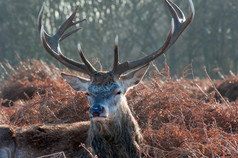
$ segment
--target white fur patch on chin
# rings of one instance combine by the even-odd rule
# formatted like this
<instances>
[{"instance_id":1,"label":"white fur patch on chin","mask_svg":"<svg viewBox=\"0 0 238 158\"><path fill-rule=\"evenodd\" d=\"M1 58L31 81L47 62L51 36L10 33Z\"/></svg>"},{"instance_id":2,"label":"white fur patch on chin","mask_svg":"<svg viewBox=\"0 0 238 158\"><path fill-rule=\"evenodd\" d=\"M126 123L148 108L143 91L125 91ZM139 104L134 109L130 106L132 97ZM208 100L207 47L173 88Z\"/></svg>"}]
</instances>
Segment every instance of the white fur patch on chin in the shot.
<instances>
[{"instance_id":1,"label":"white fur patch on chin","mask_svg":"<svg viewBox=\"0 0 238 158\"><path fill-rule=\"evenodd\" d=\"M104 122L106 119L106 117L92 117L91 120L95 122Z\"/></svg>"}]
</instances>

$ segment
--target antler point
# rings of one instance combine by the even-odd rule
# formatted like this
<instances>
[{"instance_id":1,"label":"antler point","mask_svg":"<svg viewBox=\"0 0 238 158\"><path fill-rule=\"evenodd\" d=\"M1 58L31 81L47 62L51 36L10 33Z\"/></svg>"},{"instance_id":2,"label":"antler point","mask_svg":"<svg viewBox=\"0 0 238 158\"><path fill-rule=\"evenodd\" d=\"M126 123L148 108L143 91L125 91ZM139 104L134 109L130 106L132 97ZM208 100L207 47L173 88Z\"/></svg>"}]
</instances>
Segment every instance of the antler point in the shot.
<instances>
[{"instance_id":1,"label":"antler point","mask_svg":"<svg viewBox=\"0 0 238 158\"><path fill-rule=\"evenodd\" d=\"M171 22L171 32L174 33L175 27L174 17L173 19L172 17Z\"/></svg>"},{"instance_id":2,"label":"antler point","mask_svg":"<svg viewBox=\"0 0 238 158\"><path fill-rule=\"evenodd\" d=\"M193 3L193 1L191 0L189 0L190 6L192 12L191 15L192 13L192 18L194 18L195 14L195 9Z\"/></svg>"},{"instance_id":3,"label":"antler point","mask_svg":"<svg viewBox=\"0 0 238 158\"><path fill-rule=\"evenodd\" d=\"M40 35L41 41L43 38L44 30L44 26L42 25L41 24Z\"/></svg>"},{"instance_id":4,"label":"antler point","mask_svg":"<svg viewBox=\"0 0 238 158\"><path fill-rule=\"evenodd\" d=\"M115 44L118 45L118 35L116 35L115 40Z\"/></svg>"},{"instance_id":5,"label":"antler point","mask_svg":"<svg viewBox=\"0 0 238 158\"><path fill-rule=\"evenodd\" d=\"M79 52L82 51L80 43L78 43L78 50Z\"/></svg>"},{"instance_id":6,"label":"antler point","mask_svg":"<svg viewBox=\"0 0 238 158\"><path fill-rule=\"evenodd\" d=\"M45 5L45 1L44 3L43 1L42 6L39 13L41 13L38 15L42 15L43 10L44 12Z\"/></svg>"}]
</instances>

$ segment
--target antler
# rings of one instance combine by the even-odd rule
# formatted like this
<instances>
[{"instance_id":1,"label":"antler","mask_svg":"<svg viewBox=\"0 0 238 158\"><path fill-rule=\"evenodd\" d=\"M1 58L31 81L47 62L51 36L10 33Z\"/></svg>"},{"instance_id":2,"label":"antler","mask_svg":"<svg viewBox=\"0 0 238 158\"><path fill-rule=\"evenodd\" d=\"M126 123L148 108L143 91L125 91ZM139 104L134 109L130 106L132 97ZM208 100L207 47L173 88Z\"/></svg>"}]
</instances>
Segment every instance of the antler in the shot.
<instances>
[{"instance_id":1,"label":"antler","mask_svg":"<svg viewBox=\"0 0 238 158\"><path fill-rule=\"evenodd\" d=\"M137 68L142 66L150 62L167 51L175 42L186 28L191 22L193 18L195 13L194 6L192 0L189 0L191 12L189 17L186 21L184 14L180 8L175 4L169 0L162 0L164 1L172 16L171 27L169 34L165 42L162 47L157 50L149 55L137 60L128 62L129 61L119 64L118 59L118 44L119 43L115 42L114 55L114 61L113 72L118 75L120 75L125 72L129 70Z\"/></svg>"},{"instance_id":2,"label":"antler","mask_svg":"<svg viewBox=\"0 0 238 158\"><path fill-rule=\"evenodd\" d=\"M113 71L116 72L118 67L119 61L119 57L118 42L118 37L117 35L115 39L114 52L114 58Z\"/></svg>"},{"instance_id":3,"label":"antler","mask_svg":"<svg viewBox=\"0 0 238 158\"><path fill-rule=\"evenodd\" d=\"M89 62L85 57L81 49L80 44L78 47L79 53L81 58L84 63L85 64L82 64L73 60L68 58L62 54L60 47L59 42L81 29L82 28L77 28L65 34L64 34L66 30L72 26L73 26L84 21L85 21L85 19L77 21L73 21L79 7L77 7L70 17L63 23L55 35L51 36L46 33L42 24L42 19L44 11L44 6L45 8L44 2L39 13L38 20L38 30L40 34L42 43L47 52L51 55L56 59L67 67L74 70L90 75L97 70L89 63Z\"/></svg>"}]
</instances>

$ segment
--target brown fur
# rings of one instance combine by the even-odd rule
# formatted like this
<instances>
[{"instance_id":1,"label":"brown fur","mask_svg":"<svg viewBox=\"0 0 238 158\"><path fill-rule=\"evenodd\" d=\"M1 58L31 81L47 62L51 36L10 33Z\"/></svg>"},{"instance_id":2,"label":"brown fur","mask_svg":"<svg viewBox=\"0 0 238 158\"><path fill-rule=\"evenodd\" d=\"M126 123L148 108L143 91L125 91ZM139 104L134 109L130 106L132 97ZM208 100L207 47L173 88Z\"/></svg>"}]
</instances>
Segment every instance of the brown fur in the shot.
<instances>
[{"instance_id":1,"label":"brown fur","mask_svg":"<svg viewBox=\"0 0 238 158\"><path fill-rule=\"evenodd\" d=\"M101 158L136 158L141 157L141 151L139 146L142 142L143 139L137 122L135 120L129 108L126 100L125 95L123 95L120 102L117 111L110 113L109 118L102 122L98 121L92 121L91 119L91 124L87 141L87 146L93 148L94 154ZM100 95L109 93L111 96L115 88L120 86L116 82L117 80L113 73L109 72L103 73L105 72L98 72L93 75L92 82L89 89L95 94L101 96L102 100L106 100L107 97ZM117 106L117 103L113 103L109 102L107 106ZM97 87L103 87L102 89Z\"/></svg>"},{"instance_id":2,"label":"brown fur","mask_svg":"<svg viewBox=\"0 0 238 158\"><path fill-rule=\"evenodd\" d=\"M230 102L235 101L236 101L236 100L238 96L238 82L235 80L228 80L224 82L217 87L217 89L224 98L228 98L228 99ZM217 100L221 100L220 96L219 96L216 92L215 97Z\"/></svg>"},{"instance_id":3,"label":"brown fur","mask_svg":"<svg viewBox=\"0 0 238 158\"><path fill-rule=\"evenodd\" d=\"M89 125L90 127L90 122L89 121L85 122L81 122L69 124L55 125L37 125L20 128L16 128L13 132L8 126L0 127L0 133L1 141L5 139L2 139L3 136L7 141L4 141L4 144L0 142L0 147L8 147L8 149L14 157L23 158L30 158L34 157L41 156L57 152L64 151L68 157L73 157L72 154L81 150L79 147L80 144L85 142L88 135Z\"/></svg>"},{"instance_id":4,"label":"brown fur","mask_svg":"<svg viewBox=\"0 0 238 158\"><path fill-rule=\"evenodd\" d=\"M106 86L112 84L110 83L114 83L115 75L111 72L96 72L92 75L91 79L93 84L97 85Z\"/></svg>"},{"instance_id":5,"label":"brown fur","mask_svg":"<svg viewBox=\"0 0 238 158\"><path fill-rule=\"evenodd\" d=\"M140 149L139 145L142 143L142 139L143 139L138 125L131 113L131 112L127 104L122 104L121 106L122 108L114 116L111 120L102 124L95 122L91 121L91 125L89 133L88 142L90 147L91 146L92 147L96 155L100 158L136 158L141 157Z\"/></svg>"},{"instance_id":6,"label":"brown fur","mask_svg":"<svg viewBox=\"0 0 238 158\"><path fill-rule=\"evenodd\" d=\"M142 141L142 136L139 127L137 123L133 117L127 105L122 107L122 113L118 112L113 119L108 122L104 124L95 123L91 121L91 128L89 121L85 122L80 122L71 124L53 125L37 125L18 128L12 129L7 126L1 126L0 129L0 147L10 153L9 155L14 155L13 157L25 158L29 158L46 155L57 152L64 151L67 157L73 158L84 157L90 157L88 152L84 149L78 147L82 143L87 143L87 145L93 148L94 154L101 158L109 158L113 157L124 158L137 158L141 156L139 145Z\"/></svg>"},{"instance_id":7,"label":"brown fur","mask_svg":"<svg viewBox=\"0 0 238 158\"><path fill-rule=\"evenodd\" d=\"M12 151L16 150L15 149L15 144L14 140L12 136L14 135L13 129L9 128L9 126L1 125L0 126L0 158L5 158L6 156L6 158L10 155L11 158L13 154Z\"/></svg>"},{"instance_id":8,"label":"brown fur","mask_svg":"<svg viewBox=\"0 0 238 158\"><path fill-rule=\"evenodd\" d=\"M228 99L231 102L236 101L238 97L238 81L235 79L227 79L227 80L220 82L222 83L217 83L215 86L220 94L220 95L216 92L214 96L218 102L219 101L222 102L221 96ZM214 87L210 87L207 92L210 93L215 91Z\"/></svg>"}]
</instances>

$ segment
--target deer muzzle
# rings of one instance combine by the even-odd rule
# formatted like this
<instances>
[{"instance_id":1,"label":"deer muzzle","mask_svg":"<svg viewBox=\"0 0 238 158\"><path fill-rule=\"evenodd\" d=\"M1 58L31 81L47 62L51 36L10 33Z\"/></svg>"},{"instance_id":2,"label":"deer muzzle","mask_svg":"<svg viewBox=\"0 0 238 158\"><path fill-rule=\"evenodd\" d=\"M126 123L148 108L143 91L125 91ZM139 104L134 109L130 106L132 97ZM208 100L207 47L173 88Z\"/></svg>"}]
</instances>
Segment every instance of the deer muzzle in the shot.
<instances>
[{"instance_id":1,"label":"deer muzzle","mask_svg":"<svg viewBox=\"0 0 238 158\"><path fill-rule=\"evenodd\" d=\"M106 118L105 112L105 108L100 104L94 104L96 105L92 105L90 108L90 110L89 114L90 118Z\"/></svg>"}]
</instances>

